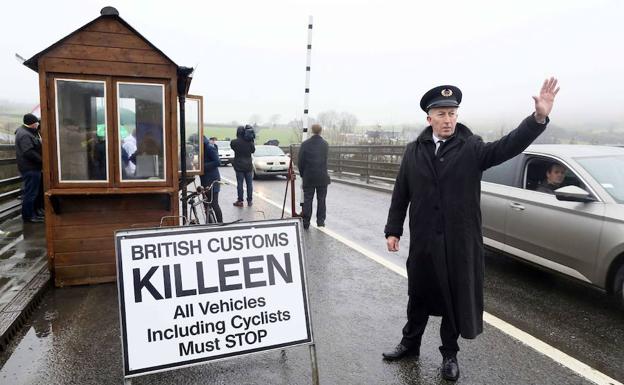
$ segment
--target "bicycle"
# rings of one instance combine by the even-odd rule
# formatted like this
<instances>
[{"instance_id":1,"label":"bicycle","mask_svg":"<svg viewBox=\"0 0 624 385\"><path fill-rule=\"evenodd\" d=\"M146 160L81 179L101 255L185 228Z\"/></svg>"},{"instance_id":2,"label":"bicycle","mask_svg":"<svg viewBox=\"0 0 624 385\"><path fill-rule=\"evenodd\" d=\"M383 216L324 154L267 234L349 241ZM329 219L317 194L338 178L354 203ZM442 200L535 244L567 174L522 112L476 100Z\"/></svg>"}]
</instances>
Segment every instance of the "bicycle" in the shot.
<instances>
[{"instance_id":1,"label":"bicycle","mask_svg":"<svg viewBox=\"0 0 624 385\"><path fill-rule=\"evenodd\" d=\"M195 225L203 223L208 224L214 224L218 223L217 221L215 212L212 206L213 194L213 188L216 183L222 183L216 179L206 188L201 186L197 186L195 191L187 194L186 198L181 198L182 201L189 206L189 217L186 222L191 225ZM201 205L201 210L198 210L197 206ZM201 212L201 217L198 213Z\"/></svg>"}]
</instances>

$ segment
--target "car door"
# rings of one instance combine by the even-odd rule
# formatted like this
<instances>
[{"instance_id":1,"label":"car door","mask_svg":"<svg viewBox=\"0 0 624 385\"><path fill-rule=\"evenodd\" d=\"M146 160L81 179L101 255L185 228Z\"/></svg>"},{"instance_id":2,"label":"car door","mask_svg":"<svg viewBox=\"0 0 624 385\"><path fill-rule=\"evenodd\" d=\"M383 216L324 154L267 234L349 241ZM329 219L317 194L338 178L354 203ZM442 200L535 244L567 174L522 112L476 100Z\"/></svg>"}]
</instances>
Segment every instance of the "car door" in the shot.
<instances>
[{"instance_id":1,"label":"car door","mask_svg":"<svg viewBox=\"0 0 624 385\"><path fill-rule=\"evenodd\" d=\"M587 203L560 201L554 195L529 189L536 185L527 180L532 162L556 162L564 165L567 169L566 180L572 181L576 178L578 184L585 189L585 184L571 167L560 159L544 156L528 156L525 160L523 169L524 175L523 188L509 190L505 232L507 252L530 261L588 282L592 274L598 248L604 210L604 203L599 201Z\"/></svg>"},{"instance_id":2,"label":"car door","mask_svg":"<svg viewBox=\"0 0 624 385\"><path fill-rule=\"evenodd\" d=\"M521 163L522 154L515 157L499 165L493 167L487 170L483 173L481 187L482 190L481 197L482 228L484 244L500 251L505 251L505 223L508 212L507 208L509 203L509 190L516 189L520 187L518 174L522 171Z\"/></svg>"}]
</instances>

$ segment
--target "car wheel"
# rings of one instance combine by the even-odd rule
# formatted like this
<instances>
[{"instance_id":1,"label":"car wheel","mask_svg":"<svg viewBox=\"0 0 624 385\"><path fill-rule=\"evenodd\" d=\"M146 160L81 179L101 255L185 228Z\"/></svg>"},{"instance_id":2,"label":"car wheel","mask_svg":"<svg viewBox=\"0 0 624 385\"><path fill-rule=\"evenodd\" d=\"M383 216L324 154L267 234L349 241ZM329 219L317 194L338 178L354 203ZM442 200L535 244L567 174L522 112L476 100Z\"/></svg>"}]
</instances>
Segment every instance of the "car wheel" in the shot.
<instances>
[{"instance_id":1,"label":"car wheel","mask_svg":"<svg viewBox=\"0 0 624 385\"><path fill-rule=\"evenodd\" d=\"M614 283L613 292L616 298L620 305L624 308L624 262L619 268L614 278Z\"/></svg>"}]
</instances>

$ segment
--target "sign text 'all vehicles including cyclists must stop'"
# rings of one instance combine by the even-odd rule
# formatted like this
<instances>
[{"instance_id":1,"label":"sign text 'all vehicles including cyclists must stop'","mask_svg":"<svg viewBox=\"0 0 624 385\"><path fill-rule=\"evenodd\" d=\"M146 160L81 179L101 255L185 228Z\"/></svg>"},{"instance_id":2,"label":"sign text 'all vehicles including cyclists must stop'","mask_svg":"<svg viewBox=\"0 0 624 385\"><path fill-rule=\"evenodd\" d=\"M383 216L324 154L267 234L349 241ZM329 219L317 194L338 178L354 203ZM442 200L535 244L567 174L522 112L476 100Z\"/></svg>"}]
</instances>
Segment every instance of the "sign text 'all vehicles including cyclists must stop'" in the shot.
<instances>
[{"instance_id":1,"label":"sign text 'all vehicles including cyclists must stop'","mask_svg":"<svg viewBox=\"0 0 624 385\"><path fill-rule=\"evenodd\" d=\"M125 376L130 376L165 370L248 353L312 343L303 249L298 219L288 219L234 224L229 226L164 228L121 231L116 233L118 280Z\"/></svg>"}]
</instances>

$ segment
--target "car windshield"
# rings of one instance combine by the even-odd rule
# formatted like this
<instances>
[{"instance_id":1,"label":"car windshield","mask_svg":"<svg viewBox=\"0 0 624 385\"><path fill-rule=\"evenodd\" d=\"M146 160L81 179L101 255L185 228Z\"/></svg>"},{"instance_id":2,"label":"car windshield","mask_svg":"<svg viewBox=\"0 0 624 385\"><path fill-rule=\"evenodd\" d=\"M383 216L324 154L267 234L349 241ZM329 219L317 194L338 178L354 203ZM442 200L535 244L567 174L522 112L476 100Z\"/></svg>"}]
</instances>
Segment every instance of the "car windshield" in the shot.
<instances>
[{"instance_id":1,"label":"car windshield","mask_svg":"<svg viewBox=\"0 0 624 385\"><path fill-rule=\"evenodd\" d=\"M255 151L254 156L258 157L267 156L281 156L285 155L284 153L279 147L275 146L258 146Z\"/></svg>"},{"instance_id":2,"label":"car windshield","mask_svg":"<svg viewBox=\"0 0 624 385\"><path fill-rule=\"evenodd\" d=\"M624 156L617 155L611 156L591 157L575 158L575 160L585 168L592 176L611 196L615 200L619 203L624 203Z\"/></svg>"},{"instance_id":3,"label":"car windshield","mask_svg":"<svg viewBox=\"0 0 624 385\"><path fill-rule=\"evenodd\" d=\"M224 150L229 150L230 148L230 142L228 141L217 141L215 142L219 149Z\"/></svg>"}]
</instances>

